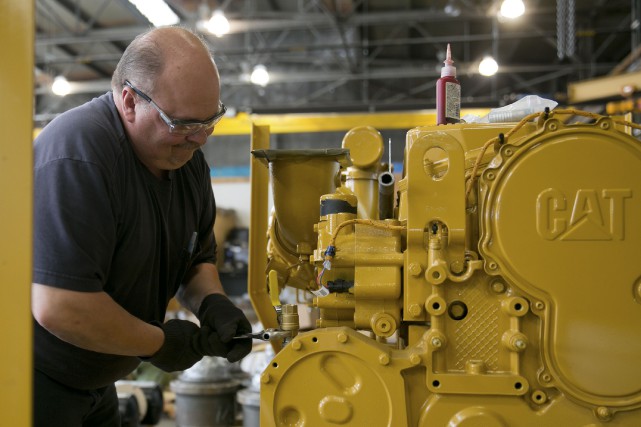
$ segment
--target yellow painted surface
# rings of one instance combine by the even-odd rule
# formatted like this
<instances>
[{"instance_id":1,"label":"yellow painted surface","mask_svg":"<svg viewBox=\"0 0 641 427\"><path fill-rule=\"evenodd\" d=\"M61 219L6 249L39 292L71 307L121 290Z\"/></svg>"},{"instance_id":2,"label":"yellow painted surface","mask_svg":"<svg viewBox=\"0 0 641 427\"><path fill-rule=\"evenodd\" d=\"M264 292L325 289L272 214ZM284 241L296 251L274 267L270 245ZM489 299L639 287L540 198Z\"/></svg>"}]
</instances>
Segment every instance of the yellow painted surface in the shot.
<instances>
[{"instance_id":1,"label":"yellow painted surface","mask_svg":"<svg viewBox=\"0 0 641 427\"><path fill-rule=\"evenodd\" d=\"M338 131L347 131L358 126L371 126L379 130L394 129L409 129L419 126L436 125L436 110L421 110L415 111L388 113L369 113L347 114L343 113L309 114L270 114L266 115L250 114L242 112L233 117L225 117L220 123L216 125L215 136L228 135L250 135L252 130L252 125L261 126L269 126L271 134L296 133L308 133ZM481 117L487 114L490 109L481 109L465 109L461 110L461 116L472 114ZM33 131L34 139L41 129L37 128Z\"/></svg>"},{"instance_id":2,"label":"yellow painted surface","mask_svg":"<svg viewBox=\"0 0 641 427\"><path fill-rule=\"evenodd\" d=\"M0 119L3 125L0 155L0 341L3 345L0 369L0 426L31 426L32 332L30 306L32 220L32 111L33 93L34 5L32 1L14 1L2 0L0 4L0 39L5 41L3 59L0 63L0 91L2 98L0 105Z\"/></svg>"},{"instance_id":3,"label":"yellow painted surface","mask_svg":"<svg viewBox=\"0 0 641 427\"><path fill-rule=\"evenodd\" d=\"M270 129L270 134L323 132L336 131L346 131L359 126L371 126L379 130L390 129L410 129L416 127L436 124L436 110L421 110L415 111L388 113L369 113L347 114L343 113L311 114L288 114L256 115L239 112L235 117L225 117L216 127L216 135L241 135L250 133L252 124L259 125L268 125ZM480 116L486 115L489 109L463 109L460 115L473 114Z\"/></svg>"},{"instance_id":4,"label":"yellow painted surface","mask_svg":"<svg viewBox=\"0 0 641 427\"><path fill-rule=\"evenodd\" d=\"M319 189L335 182L333 173L324 175L304 166L299 153L271 149L268 157L288 160L300 173L275 173L276 162L270 162L275 219L268 230L271 240L308 241L302 234L314 230L317 243L289 245L287 259L275 243L267 253L270 276L282 277L281 286L304 290L291 272L313 264L308 284L324 291L303 297L318 314L314 328L301 330L273 359L260 376L260 427L312 426L523 427L556 426L639 427L641 412L641 268L637 261L641 248L641 147L638 140L618 128L641 126L576 110L560 110L534 121L418 127L407 132L402 178L398 183L393 219L379 220L362 217L378 204L371 198L349 188L345 178L332 193L326 189L308 199L311 188L299 186L310 175ZM347 172L363 177L372 164L353 160ZM562 122L567 113L597 119L593 124ZM318 219L306 220L310 211Z\"/></svg>"},{"instance_id":5,"label":"yellow painted surface","mask_svg":"<svg viewBox=\"0 0 641 427\"><path fill-rule=\"evenodd\" d=\"M251 159L251 204L249 268L248 291L255 311L259 319L265 328L277 327L276 314L271 303L266 287L266 277L265 273L267 258L266 253L267 241L266 232L268 220L268 189L269 177L267 168L256 158ZM252 140L251 145L252 151L269 148L269 126L253 126L252 131Z\"/></svg>"},{"instance_id":6,"label":"yellow painted surface","mask_svg":"<svg viewBox=\"0 0 641 427\"><path fill-rule=\"evenodd\" d=\"M627 86L632 87L636 92L641 86L641 72L633 72L614 76L609 76L582 81L568 84L568 104L575 104L617 96L622 96L625 92L624 88Z\"/></svg>"}]
</instances>

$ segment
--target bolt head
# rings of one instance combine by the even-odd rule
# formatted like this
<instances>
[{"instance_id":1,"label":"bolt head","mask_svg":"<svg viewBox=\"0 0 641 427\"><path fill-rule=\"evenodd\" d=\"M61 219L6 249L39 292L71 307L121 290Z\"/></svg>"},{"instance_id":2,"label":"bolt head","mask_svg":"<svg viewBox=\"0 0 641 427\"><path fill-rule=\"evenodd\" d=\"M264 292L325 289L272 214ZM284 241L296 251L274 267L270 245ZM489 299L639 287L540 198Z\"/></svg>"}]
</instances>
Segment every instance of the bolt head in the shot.
<instances>
[{"instance_id":1,"label":"bolt head","mask_svg":"<svg viewBox=\"0 0 641 427\"><path fill-rule=\"evenodd\" d=\"M389 355L383 353L379 355L378 359L380 364L384 366L388 365L390 363L390 359Z\"/></svg>"},{"instance_id":2,"label":"bolt head","mask_svg":"<svg viewBox=\"0 0 641 427\"><path fill-rule=\"evenodd\" d=\"M421 363L421 359L419 355L414 353L415 354L411 354L410 359L409 358L411 364L414 365L418 365Z\"/></svg>"}]
</instances>

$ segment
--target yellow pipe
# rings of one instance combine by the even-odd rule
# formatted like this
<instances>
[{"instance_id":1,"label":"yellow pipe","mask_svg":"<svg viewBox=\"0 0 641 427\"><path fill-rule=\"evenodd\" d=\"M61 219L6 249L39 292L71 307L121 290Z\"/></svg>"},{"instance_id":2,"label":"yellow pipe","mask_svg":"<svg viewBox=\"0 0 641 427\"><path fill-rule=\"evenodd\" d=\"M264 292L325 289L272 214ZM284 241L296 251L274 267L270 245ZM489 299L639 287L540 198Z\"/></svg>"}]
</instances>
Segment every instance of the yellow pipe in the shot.
<instances>
[{"instance_id":1,"label":"yellow pipe","mask_svg":"<svg viewBox=\"0 0 641 427\"><path fill-rule=\"evenodd\" d=\"M0 144L0 238L0 340L3 344L0 372L0 403L1 424L8 426L31 426L32 360L32 324L30 308L31 259L32 227L32 121L33 103L34 1L8 1L3 3L0 15L0 39L5 41L5 50L0 67L0 92L4 99L0 106L0 115L4 124L3 131L4 142Z\"/></svg>"}]
</instances>

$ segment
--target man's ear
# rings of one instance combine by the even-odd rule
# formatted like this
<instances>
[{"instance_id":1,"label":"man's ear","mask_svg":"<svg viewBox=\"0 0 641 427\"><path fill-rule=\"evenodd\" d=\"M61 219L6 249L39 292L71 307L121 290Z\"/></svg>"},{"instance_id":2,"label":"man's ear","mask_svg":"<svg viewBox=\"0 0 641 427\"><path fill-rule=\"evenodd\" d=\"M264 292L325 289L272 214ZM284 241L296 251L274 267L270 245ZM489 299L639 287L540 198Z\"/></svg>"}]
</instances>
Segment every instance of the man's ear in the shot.
<instances>
[{"instance_id":1,"label":"man's ear","mask_svg":"<svg viewBox=\"0 0 641 427\"><path fill-rule=\"evenodd\" d=\"M125 120L129 122L134 122L136 114L135 108L136 102L134 94L129 90L127 88L123 87L120 98L122 108L122 114Z\"/></svg>"}]
</instances>

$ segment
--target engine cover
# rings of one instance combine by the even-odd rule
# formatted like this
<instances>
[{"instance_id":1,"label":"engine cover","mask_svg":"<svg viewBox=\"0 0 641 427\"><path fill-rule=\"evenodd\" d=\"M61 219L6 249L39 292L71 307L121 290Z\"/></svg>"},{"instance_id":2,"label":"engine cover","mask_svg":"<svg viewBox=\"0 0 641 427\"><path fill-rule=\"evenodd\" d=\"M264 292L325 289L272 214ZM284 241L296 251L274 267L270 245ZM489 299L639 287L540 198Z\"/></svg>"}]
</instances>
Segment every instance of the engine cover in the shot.
<instances>
[{"instance_id":1,"label":"engine cover","mask_svg":"<svg viewBox=\"0 0 641 427\"><path fill-rule=\"evenodd\" d=\"M530 297L531 310L542 319L541 349L545 366L538 376L543 383L558 388L580 404L614 407L633 407L641 403L641 341L638 336L641 318L641 145L637 139L616 130L611 118L602 118L594 125L566 125L555 119L547 120L534 134L503 144L498 155L483 172L480 179L481 207L481 237L479 245L487 274L501 277Z\"/></svg>"}]
</instances>

